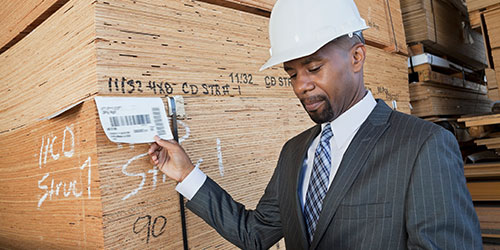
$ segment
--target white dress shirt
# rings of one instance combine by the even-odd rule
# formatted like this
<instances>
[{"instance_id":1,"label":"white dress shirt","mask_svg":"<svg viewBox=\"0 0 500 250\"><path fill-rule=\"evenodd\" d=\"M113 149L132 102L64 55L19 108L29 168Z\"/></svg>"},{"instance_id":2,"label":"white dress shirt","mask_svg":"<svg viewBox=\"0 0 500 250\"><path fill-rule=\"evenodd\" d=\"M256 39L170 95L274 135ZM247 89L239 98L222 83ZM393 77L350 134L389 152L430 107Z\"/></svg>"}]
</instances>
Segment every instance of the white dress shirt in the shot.
<instances>
[{"instance_id":1,"label":"white dress shirt","mask_svg":"<svg viewBox=\"0 0 500 250\"><path fill-rule=\"evenodd\" d=\"M363 99L330 123L333 135L330 141L332 163L328 188L333 180L341 162L344 154L355 135L361 126L375 107L377 103L369 90ZM191 200L206 180L206 176L199 168L195 168L185 179L176 186L176 190L189 200ZM301 170L301 182L297 191L301 202L302 209L303 209L310 177L312 170L314 154L320 138L320 133L313 141L308 149L306 161ZM323 130L326 123L321 125Z\"/></svg>"},{"instance_id":2,"label":"white dress shirt","mask_svg":"<svg viewBox=\"0 0 500 250\"><path fill-rule=\"evenodd\" d=\"M330 139L331 157L331 169L329 179L328 188L329 188L336 174L344 154L360 127L364 122L375 107L377 103L369 90L363 99L334 120L330 124L333 134L332 138ZM301 181L298 186L299 187L297 191L300 199L302 210L304 206L310 178L313 166L315 152L321 136L321 131L313 141L308 149L306 158L300 173L300 179ZM323 130L326 125L326 123L321 125Z\"/></svg>"}]
</instances>

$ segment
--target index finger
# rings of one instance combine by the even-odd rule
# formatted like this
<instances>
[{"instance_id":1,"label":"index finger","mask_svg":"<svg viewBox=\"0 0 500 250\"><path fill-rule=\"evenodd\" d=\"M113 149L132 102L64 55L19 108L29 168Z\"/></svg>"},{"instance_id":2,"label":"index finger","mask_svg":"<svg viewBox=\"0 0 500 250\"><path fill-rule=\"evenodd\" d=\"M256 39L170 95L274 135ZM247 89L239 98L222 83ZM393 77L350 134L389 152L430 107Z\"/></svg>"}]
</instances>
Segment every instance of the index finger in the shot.
<instances>
[{"instance_id":1,"label":"index finger","mask_svg":"<svg viewBox=\"0 0 500 250\"><path fill-rule=\"evenodd\" d=\"M154 143L152 143L148 151L148 154L151 154L161 149L161 145L160 147L155 141Z\"/></svg>"}]
</instances>

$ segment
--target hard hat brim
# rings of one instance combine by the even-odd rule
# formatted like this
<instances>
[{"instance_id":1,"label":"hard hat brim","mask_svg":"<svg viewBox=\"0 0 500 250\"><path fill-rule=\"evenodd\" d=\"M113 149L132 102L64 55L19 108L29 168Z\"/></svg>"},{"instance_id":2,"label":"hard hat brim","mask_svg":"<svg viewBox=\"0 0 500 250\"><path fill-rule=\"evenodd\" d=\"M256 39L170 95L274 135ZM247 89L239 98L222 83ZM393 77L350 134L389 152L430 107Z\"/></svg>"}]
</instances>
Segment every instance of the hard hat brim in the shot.
<instances>
[{"instance_id":1,"label":"hard hat brim","mask_svg":"<svg viewBox=\"0 0 500 250\"><path fill-rule=\"evenodd\" d=\"M348 33L338 35L338 36L332 39L332 37L328 35L324 37L313 42L310 42L301 46L298 48L294 48L287 50L281 52L271 56L271 58L261 67L259 71L262 71L266 69L276 65L282 63L310 55L314 53L325 45L332 40L348 34L353 32L346 32ZM366 25L358 30L364 30L370 28Z\"/></svg>"}]
</instances>

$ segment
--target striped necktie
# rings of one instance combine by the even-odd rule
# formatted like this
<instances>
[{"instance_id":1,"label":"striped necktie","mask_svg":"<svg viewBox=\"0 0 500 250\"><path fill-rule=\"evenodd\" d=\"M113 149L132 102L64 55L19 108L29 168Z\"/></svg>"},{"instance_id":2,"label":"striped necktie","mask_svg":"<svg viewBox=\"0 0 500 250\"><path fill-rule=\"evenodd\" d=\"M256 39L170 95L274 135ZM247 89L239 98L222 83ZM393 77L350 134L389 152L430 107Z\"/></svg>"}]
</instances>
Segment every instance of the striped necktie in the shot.
<instances>
[{"instance_id":1,"label":"striped necktie","mask_svg":"<svg viewBox=\"0 0 500 250\"><path fill-rule=\"evenodd\" d=\"M313 166L310 179L308 186L304 208L304 215L310 241L312 243L313 237L322 207L323 200L327 192L331 167L331 157L330 140L333 135L330 125L330 123L327 123L322 132L320 140L315 152Z\"/></svg>"}]
</instances>

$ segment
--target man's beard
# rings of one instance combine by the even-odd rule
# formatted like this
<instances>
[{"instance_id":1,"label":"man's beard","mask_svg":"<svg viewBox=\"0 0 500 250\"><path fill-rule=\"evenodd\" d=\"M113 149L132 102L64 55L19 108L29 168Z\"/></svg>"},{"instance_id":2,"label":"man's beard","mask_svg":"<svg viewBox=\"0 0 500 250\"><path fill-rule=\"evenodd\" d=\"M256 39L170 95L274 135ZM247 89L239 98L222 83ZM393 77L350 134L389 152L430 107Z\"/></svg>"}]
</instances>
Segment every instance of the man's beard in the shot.
<instances>
[{"instance_id":1,"label":"man's beard","mask_svg":"<svg viewBox=\"0 0 500 250\"><path fill-rule=\"evenodd\" d=\"M326 97L322 96L315 96L309 98L308 97L309 101L324 101L323 109L321 112L317 110L313 112L309 112L305 107L304 100L302 99L300 100L304 108L309 115L310 117L315 123L320 124L331 121L334 117L334 113L331 105L329 101Z\"/></svg>"}]
</instances>

